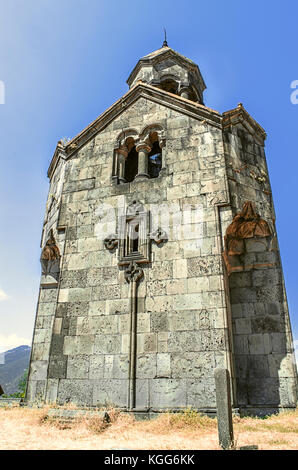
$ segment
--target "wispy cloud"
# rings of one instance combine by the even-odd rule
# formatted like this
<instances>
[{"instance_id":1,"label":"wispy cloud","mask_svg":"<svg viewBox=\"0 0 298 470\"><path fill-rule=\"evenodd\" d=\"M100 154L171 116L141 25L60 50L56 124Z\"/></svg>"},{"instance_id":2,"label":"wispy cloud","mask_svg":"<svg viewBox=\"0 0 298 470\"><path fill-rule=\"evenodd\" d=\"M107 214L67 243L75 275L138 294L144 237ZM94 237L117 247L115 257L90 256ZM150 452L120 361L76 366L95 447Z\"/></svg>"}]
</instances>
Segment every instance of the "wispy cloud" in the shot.
<instances>
[{"instance_id":1,"label":"wispy cloud","mask_svg":"<svg viewBox=\"0 0 298 470\"><path fill-rule=\"evenodd\" d=\"M22 345L26 345L31 346L31 340L28 338L20 337L15 334L12 334L8 336L0 335L0 353L17 347Z\"/></svg>"},{"instance_id":2,"label":"wispy cloud","mask_svg":"<svg viewBox=\"0 0 298 470\"><path fill-rule=\"evenodd\" d=\"M9 297L5 292L4 290L0 288L0 302L8 299Z\"/></svg>"}]
</instances>

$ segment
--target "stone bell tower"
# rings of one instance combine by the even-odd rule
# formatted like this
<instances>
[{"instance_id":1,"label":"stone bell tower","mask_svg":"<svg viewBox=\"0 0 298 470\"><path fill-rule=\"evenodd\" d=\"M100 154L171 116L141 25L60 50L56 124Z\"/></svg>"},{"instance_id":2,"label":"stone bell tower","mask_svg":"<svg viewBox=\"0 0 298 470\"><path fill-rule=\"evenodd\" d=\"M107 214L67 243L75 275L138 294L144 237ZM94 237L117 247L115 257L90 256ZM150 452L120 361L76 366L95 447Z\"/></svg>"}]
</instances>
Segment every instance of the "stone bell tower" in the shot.
<instances>
[{"instance_id":1,"label":"stone bell tower","mask_svg":"<svg viewBox=\"0 0 298 470\"><path fill-rule=\"evenodd\" d=\"M222 114L204 105L203 94L206 87L198 66L189 59L174 51L164 43L162 48L141 58L127 80L129 91L66 145L59 141L48 171L50 185L42 236L42 273L34 333L26 402L74 403L86 406L114 405L122 409L147 413L191 407L208 413L216 412L214 369L227 368L231 376L233 406L245 413L264 414L296 406L297 377L288 309L276 233L274 208L264 150L265 132L241 105Z\"/></svg>"}]
</instances>

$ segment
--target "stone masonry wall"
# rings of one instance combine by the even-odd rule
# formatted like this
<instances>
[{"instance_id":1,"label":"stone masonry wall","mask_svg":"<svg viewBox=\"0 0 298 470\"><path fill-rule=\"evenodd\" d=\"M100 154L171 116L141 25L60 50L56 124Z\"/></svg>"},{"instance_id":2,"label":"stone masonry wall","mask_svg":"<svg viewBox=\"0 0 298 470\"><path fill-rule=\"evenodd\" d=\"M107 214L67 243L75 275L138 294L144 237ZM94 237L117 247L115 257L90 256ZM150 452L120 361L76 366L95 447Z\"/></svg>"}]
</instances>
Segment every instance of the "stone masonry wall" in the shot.
<instances>
[{"instance_id":1,"label":"stone masonry wall","mask_svg":"<svg viewBox=\"0 0 298 470\"><path fill-rule=\"evenodd\" d=\"M42 240L43 248L51 228L61 254L59 283L55 286L41 283L32 352L27 396L28 402L41 401L96 406L111 404L125 409L128 403L130 286L125 280L123 267L118 266L117 249L110 252L105 248L99 227L103 227L107 208L114 208L116 219L136 199L151 213L151 232L160 227L167 231L168 241L159 245L151 243L151 262L143 267L144 275L138 287L137 322L136 407L141 410L170 409L192 407L203 410L216 410L214 372L217 367L228 368L232 378L233 405L261 413L296 404L296 378L291 331L276 233L274 209L262 139L242 122L221 130L220 119L207 122L195 114L162 104L159 100L140 97L94 137L67 159L60 159L51 181ZM116 185L111 182L114 150L119 136L124 129L132 129L140 136L145 127L153 124L162 126L166 143L162 150L165 166L158 178ZM245 240L245 253L239 257L240 271L228 274L223 262L224 236L227 228L246 201L251 201L262 218L268 222L272 232L271 238ZM157 216L160 205L168 207L170 215L164 212ZM119 226L112 224L109 233L117 233ZM188 212L178 219L187 205Z\"/></svg>"},{"instance_id":2,"label":"stone masonry wall","mask_svg":"<svg viewBox=\"0 0 298 470\"><path fill-rule=\"evenodd\" d=\"M27 392L29 399L40 400L44 400L46 391L48 372L48 368L52 335L56 328L55 311L56 313L58 291L57 286L45 286L40 286L32 347L28 386ZM47 235L52 227L54 229L55 237L61 253L63 253L64 239L64 232L57 233L57 224L62 193L65 165L64 161L60 160L53 178L50 185L42 234L42 246L45 244Z\"/></svg>"},{"instance_id":3,"label":"stone masonry wall","mask_svg":"<svg viewBox=\"0 0 298 470\"><path fill-rule=\"evenodd\" d=\"M225 174L225 161L221 130L157 103L141 98L131 106L65 163L66 168L58 227L66 227L64 253L61 262L61 277L57 301L55 292L41 290L41 295L51 300L50 314L55 314L49 361L42 363L42 380L48 375L47 388L44 392L47 400L100 406L108 403L123 407L127 405L129 328L129 286L117 264L117 253L110 253L95 233L102 216L98 208L103 202L115 208L126 206L136 199L142 202L147 210L155 204L173 204L180 208L186 204L200 207L201 213L200 219L191 225L198 232L186 240L183 235L178 241L173 233L173 219L168 230L169 241L162 246L152 245L152 263L144 268L144 278L138 287L136 398L138 408L166 409L191 406L202 409L215 409L214 367L230 367L226 302L223 280L222 248L220 240L216 204L226 203L228 195ZM163 149L166 171L156 179L115 186L111 184L113 150L117 137L122 129L133 128L140 132L148 124L160 124L165 130L166 144ZM34 401L38 396L33 385L37 381L32 371L40 365L33 353L29 400ZM188 228L192 221L184 220L181 226ZM38 319L42 314L43 303L39 303ZM225 211L222 218L230 219L230 211ZM162 218L157 225L162 226Z\"/></svg>"},{"instance_id":4,"label":"stone masonry wall","mask_svg":"<svg viewBox=\"0 0 298 470\"><path fill-rule=\"evenodd\" d=\"M230 294L233 321L235 372L237 379L237 396L238 406L247 409L251 408L261 412L271 411L280 407L295 407L297 402L296 392L297 388L295 363L287 302L275 228L275 217L271 191L263 143L256 140L241 123L225 133L225 147L233 216L241 211L244 202L249 201L254 203L257 213L270 224L273 236L263 239L249 239L245 241L246 252L242 257L243 271L231 274L229 278Z\"/></svg>"}]
</instances>

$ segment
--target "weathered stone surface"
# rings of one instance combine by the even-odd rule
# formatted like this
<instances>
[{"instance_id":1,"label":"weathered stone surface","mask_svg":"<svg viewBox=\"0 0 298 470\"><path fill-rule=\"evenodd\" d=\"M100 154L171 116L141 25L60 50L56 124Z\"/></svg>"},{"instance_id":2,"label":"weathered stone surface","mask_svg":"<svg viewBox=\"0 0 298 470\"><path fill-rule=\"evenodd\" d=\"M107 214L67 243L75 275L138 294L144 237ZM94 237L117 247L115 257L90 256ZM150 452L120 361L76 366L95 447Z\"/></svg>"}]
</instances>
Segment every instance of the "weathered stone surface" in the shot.
<instances>
[{"instance_id":1,"label":"weathered stone surface","mask_svg":"<svg viewBox=\"0 0 298 470\"><path fill-rule=\"evenodd\" d=\"M48 417L56 419L70 420L84 418L98 418L102 419L103 422L108 420L108 413L105 411L78 410L54 408L50 408L47 415Z\"/></svg>"},{"instance_id":2,"label":"weathered stone surface","mask_svg":"<svg viewBox=\"0 0 298 470\"><path fill-rule=\"evenodd\" d=\"M68 145L59 144L49 169L50 185L42 236L42 251L51 232L61 256L55 274L56 285L45 285L48 275L43 274L38 305L29 378L28 397L30 401L46 400L60 403L72 401L88 406L110 404L128 408L128 384L135 386L135 406L142 408L164 408L189 407L216 410L214 368L233 370L233 406L272 409L277 405L286 408L295 402L296 372L292 357L292 344L286 298L274 224L274 212L264 150L264 131L241 106L222 114L205 107L202 95L204 84L199 71L185 59L166 47L142 60L130 77L131 90ZM124 216L126 225L133 206L146 216L138 219L138 239L134 242L129 231L122 237L120 216ZM148 154L158 142L162 168L157 178L150 172ZM137 284L127 274L126 255L142 275ZM141 178L129 174L129 162L135 159L133 172L141 170ZM108 236L116 242L110 251L104 241ZM238 235L226 247L227 232ZM136 350L136 368L129 367L134 354L132 347ZM129 152L136 145L140 156ZM178 80L168 84L169 74ZM158 238L154 233L167 234Z\"/></svg>"},{"instance_id":3,"label":"weathered stone surface","mask_svg":"<svg viewBox=\"0 0 298 470\"><path fill-rule=\"evenodd\" d=\"M173 408L182 406L186 407L186 386L184 380L178 380L163 378L161 379L155 379L151 381L150 392L150 401L153 407L158 409L162 408L166 409L169 408Z\"/></svg>"},{"instance_id":4,"label":"weathered stone surface","mask_svg":"<svg viewBox=\"0 0 298 470\"><path fill-rule=\"evenodd\" d=\"M93 401L93 389L94 385L93 382L83 379L77 379L73 380L65 379L61 379L59 382L58 392L58 396L57 400L59 404L73 403L79 405L91 404Z\"/></svg>"},{"instance_id":5,"label":"weathered stone surface","mask_svg":"<svg viewBox=\"0 0 298 470\"><path fill-rule=\"evenodd\" d=\"M96 406L113 406L124 407L127 402L127 380L106 379L106 380L94 381L93 404Z\"/></svg>"},{"instance_id":6,"label":"weathered stone surface","mask_svg":"<svg viewBox=\"0 0 298 470\"><path fill-rule=\"evenodd\" d=\"M231 390L230 387L230 380L229 371L226 369L215 369L214 373L216 389L217 413L218 430L219 442L220 446L225 450L230 449L234 444L234 438L232 416L231 396L230 395Z\"/></svg>"}]
</instances>

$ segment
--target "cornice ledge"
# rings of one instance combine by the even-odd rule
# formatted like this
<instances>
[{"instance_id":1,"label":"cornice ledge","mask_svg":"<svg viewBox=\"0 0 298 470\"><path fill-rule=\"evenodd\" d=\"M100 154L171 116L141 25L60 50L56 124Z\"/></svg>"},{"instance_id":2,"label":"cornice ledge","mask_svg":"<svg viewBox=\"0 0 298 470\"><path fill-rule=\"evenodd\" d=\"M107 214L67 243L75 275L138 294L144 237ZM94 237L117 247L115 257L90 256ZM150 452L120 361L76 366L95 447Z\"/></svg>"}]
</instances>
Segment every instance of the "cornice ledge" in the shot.
<instances>
[{"instance_id":1,"label":"cornice ledge","mask_svg":"<svg viewBox=\"0 0 298 470\"><path fill-rule=\"evenodd\" d=\"M246 122L249 125L250 129L248 129L252 134L251 129L255 132L264 140L266 139L267 135L264 129L246 110L240 102L237 108L227 111L222 114L223 120L223 129L227 128L228 126Z\"/></svg>"},{"instance_id":2,"label":"cornice ledge","mask_svg":"<svg viewBox=\"0 0 298 470\"><path fill-rule=\"evenodd\" d=\"M65 161L66 157L65 148L62 144L61 141L58 141L56 148L49 167L47 172L47 176L51 179L54 172L59 162L60 158L64 159Z\"/></svg>"}]
</instances>

